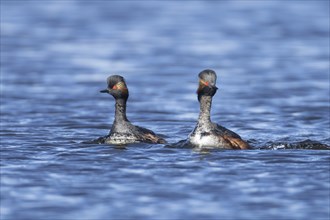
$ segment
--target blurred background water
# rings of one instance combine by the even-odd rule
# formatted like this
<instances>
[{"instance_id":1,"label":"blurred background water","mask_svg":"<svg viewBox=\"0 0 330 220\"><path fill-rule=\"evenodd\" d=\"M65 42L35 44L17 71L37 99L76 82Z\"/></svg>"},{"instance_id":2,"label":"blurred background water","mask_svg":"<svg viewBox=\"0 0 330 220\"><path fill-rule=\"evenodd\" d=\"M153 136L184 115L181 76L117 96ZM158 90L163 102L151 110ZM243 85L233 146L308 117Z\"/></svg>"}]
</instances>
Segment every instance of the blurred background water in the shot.
<instances>
[{"instance_id":1,"label":"blurred background water","mask_svg":"<svg viewBox=\"0 0 330 220\"><path fill-rule=\"evenodd\" d=\"M260 1L256 0L214 1L35 1L1 0L1 194L0 219L309 219L329 219L330 196L329 73L329 1ZM191 149L169 148L162 145L135 144L122 148L109 145L81 144L87 141L106 135L111 127L114 111L113 98L98 92L106 87L106 78L113 73L125 76L129 88L128 117L134 124L146 127L165 136L170 145L186 138L194 127L198 116L199 107L195 92L197 88L197 74L205 68L214 69L218 75L218 91L213 101L212 120L235 131L256 148L250 151L215 150L208 152L198 152Z\"/></svg>"}]
</instances>

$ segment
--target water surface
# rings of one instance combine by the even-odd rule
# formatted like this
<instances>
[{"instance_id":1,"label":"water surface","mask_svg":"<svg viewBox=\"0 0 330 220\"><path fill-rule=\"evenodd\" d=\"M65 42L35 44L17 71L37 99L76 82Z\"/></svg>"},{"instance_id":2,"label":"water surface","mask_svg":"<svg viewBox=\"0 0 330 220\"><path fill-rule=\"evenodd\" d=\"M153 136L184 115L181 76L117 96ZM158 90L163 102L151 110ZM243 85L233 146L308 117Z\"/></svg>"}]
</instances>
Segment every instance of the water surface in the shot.
<instances>
[{"instance_id":1,"label":"water surface","mask_svg":"<svg viewBox=\"0 0 330 220\"><path fill-rule=\"evenodd\" d=\"M216 219L329 219L330 204L329 65L329 1L323 1L241 1L191 1L187 2L117 1L1 1L1 195L0 214L2 219ZM173 144L186 138L195 126L199 108L196 94L198 73L208 67L218 72L218 91L213 101L212 120L238 133L254 146L254 150L244 151L217 150L202 152L184 148L174 148ZM98 93L106 87L105 79L112 74L120 74L125 77L129 88L128 117L134 124L146 127L165 136L170 145L135 144L123 147L82 143L107 134L112 125L114 101L109 95Z\"/></svg>"}]
</instances>

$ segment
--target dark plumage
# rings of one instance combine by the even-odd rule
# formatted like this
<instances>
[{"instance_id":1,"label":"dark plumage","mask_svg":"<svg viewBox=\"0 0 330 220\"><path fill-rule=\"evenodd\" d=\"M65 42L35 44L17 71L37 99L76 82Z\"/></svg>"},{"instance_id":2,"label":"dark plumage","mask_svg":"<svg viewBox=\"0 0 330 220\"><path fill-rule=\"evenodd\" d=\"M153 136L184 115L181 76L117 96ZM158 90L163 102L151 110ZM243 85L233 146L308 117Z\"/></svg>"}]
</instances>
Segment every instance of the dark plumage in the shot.
<instances>
[{"instance_id":1,"label":"dark plumage","mask_svg":"<svg viewBox=\"0 0 330 220\"><path fill-rule=\"evenodd\" d=\"M200 112L197 124L195 128L189 136L188 141L194 146L202 148L213 148L236 149L249 149L250 147L248 143L241 139L239 135L228 129L217 124L211 122L210 115L211 106L212 102L212 98L215 94L218 88L216 86L216 73L212 70L203 70L199 75L199 87L197 91L198 99L200 103Z\"/></svg>"},{"instance_id":2,"label":"dark plumage","mask_svg":"<svg viewBox=\"0 0 330 220\"><path fill-rule=\"evenodd\" d=\"M141 142L154 143L167 143L164 139L158 136L152 131L143 127L135 126L127 119L126 112L126 104L129 94L127 86L125 81L123 77L118 75L113 75L107 78L108 88L99 92L108 93L112 95L116 100L115 109L115 118L111 129L109 135L103 138L99 139L102 142L110 144L124 144Z\"/></svg>"}]
</instances>

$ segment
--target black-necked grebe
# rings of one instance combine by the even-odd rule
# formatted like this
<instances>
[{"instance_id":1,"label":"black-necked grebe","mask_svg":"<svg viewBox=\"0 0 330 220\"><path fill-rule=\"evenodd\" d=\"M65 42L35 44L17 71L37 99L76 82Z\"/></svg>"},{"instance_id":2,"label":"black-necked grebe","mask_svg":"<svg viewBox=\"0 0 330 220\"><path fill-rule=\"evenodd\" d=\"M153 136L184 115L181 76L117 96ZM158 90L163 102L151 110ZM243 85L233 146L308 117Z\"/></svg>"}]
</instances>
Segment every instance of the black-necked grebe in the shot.
<instances>
[{"instance_id":1,"label":"black-necked grebe","mask_svg":"<svg viewBox=\"0 0 330 220\"><path fill-rule=\"evenodd\" d=\"M104 93L108 93L112 95L116 100L115 109L115 118L111 129L109 135L105 137L100 139L102 143L113 144L119 144L117 145L132 143L140 142L155 143L166 143L166 141L160 137L156 135L153 131L141 127L135 126L127 119L126 114L126 104L129 94L127 86L125 81L123 77L118 75L113 75L107 78L108 88L99 92Z\"/></svg>"},{"instance_id":2,"label":"black-necked grebe","mask_svg":"<svg viewBox=\"0 0 330 220\"><path fill-rule=\"evenodd\" d=\"M212 70L203 70L199 75L199 87L197 91L198 97L200 104L200 112L197 124L195 128L189 136L188 140L193 146L201 148L213 148L236 149L249 149L250 147L248 143L241 139L239 135L228 129L217 124L211 122L210 115L211 106L212 102L212 98L215 94L218 88L216 86L216 81L217 77L215 72Z\"/></svg>"}]
</instances>

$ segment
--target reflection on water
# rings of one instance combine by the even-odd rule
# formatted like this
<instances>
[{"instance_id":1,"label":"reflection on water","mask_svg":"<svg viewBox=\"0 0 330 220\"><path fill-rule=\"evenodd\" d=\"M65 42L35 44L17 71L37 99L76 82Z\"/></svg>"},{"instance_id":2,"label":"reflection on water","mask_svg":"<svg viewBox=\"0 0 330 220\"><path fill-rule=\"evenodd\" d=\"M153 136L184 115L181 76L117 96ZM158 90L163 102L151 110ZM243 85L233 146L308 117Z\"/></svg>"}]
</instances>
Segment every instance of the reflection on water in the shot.
<instances>
[{"instance_id":1,"label":"reflection on water","mask_svg":"<svg viewBox=\"0 0 330 220\"><path fill-rule=\"evenodd\" d=\"M43 219L47 218L66 219L154 219L159 216L168 219L293 219L323 219L329 217L329 158L329 28L329 1L284 2L280 1L194 1L186 2L164 1L160 2L144 1L46 1L1 1L1 193L0 216L4 219ZM214 150L202 153L174 144L187 137L195 125L199 109L196 93L198 72L208 67L218 72L218 91L213 101L212 120L236 132L256 148L250 151ZM113 146L81 143L108 134L113 118L113 98L100 95L98 91L104 87L107 75L120 74L125 77L130 91L128 103L128 117L134 124L149 128L165 136L170 145L135 144L120 148Z\"/></svg>"}]
</instances>

